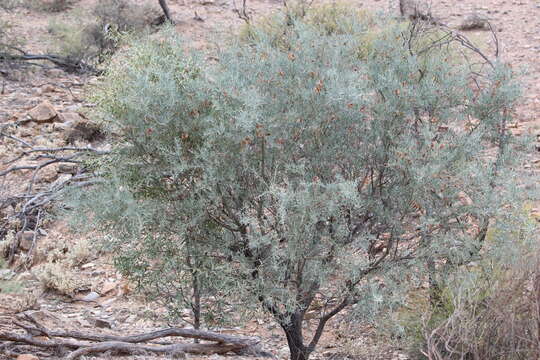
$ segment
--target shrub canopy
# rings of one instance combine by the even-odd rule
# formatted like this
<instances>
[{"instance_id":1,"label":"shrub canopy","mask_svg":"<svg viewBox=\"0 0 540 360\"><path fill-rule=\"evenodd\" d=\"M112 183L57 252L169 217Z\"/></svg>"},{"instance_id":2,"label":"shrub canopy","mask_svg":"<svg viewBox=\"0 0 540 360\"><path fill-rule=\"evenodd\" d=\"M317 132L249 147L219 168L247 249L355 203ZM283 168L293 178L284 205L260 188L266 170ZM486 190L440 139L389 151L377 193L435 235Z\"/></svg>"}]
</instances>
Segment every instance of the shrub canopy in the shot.
<instances>
[{"instance_id":1,"label":"shrub canopy","mask_svg":"<svg viewBox=\"0 0 540 360\"><path fill-rule=\"evenodd\" d=\"M505 238L494 237L488 247L484 241L489 222L517 204L510 160L518 160L505 127L519 93L510 70L499 63L476 79L468 67L453 58L454 54L442 47L422 47L422 34L410 35L401 24L387 22L376 25L385 31L367 37L369 23L348 21L348 30L335 32L294 18L284 31L286 42L276 43L274 34L256 30L250 41L231 44L217 55L218 62L204 61L193 51L185 52L183 44L171 32L154 39L139 40L121 53L99 85L94 99L115 143L113 154L96 167L106 180L95 192L84 192L77 203L111 236L120 269L137 280L144 289L179 312L183 303L193 304L193 278L204 298L205 313L220 300L249 307L260 303L284 329L294 360L306 359L316 346L327 321L346 307L367 318L385 305L400 303L409 284L426 280L426 274L445 272L507 243ZM311 341L304 344L301 321L311 308L318 308L319 322Z\"/></svg>"}]
</instances>

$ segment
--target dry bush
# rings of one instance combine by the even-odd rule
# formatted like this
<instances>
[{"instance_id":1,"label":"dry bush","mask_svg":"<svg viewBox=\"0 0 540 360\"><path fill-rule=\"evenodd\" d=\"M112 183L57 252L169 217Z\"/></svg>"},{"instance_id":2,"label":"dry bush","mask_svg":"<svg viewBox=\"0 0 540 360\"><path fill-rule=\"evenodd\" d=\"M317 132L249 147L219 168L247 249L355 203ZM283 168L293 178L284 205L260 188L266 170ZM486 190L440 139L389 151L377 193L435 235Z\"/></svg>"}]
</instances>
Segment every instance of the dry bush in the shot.
<instances>
[{"instance_id":1,"label":"dry bush","mask_svg":"<svg viewBox=\"0 0 540 360\"><path fill-rule=\"evenodd\" d=\"M62 12L70 9L78 0L27 0L21 2L18 4L30 9L35 10L47 12L56 13Z\"/></svg>"},{"instance_id":2,"label":"dry bush","mask_svg":"<svg viewBox=\"0 0 540 360\"><path fill-rule=\"evenodd\" d=\"M5 281L0 281L0 304L5 305L0 307L2 310L17 313L32 309L37 309L38 307L39 290L33 289L23 282L17 280Z\"/></svg>"},{"instance_id":3,"label":"dry bush","mask_svg":"<svg viewBox=\"0 0 540 360\"><path fill-rule=\"evenodd\" d=\"M14 231L10 230L6 230L6 231L3 237L0 237L0 257L1 261L4 261L4 257L7 256L10 246L15 239L15 235Z\"/></svg>"},{"instance_id":4,"label":"dry bush","mask_svg":"<svg viewBox=\"0 0 540 360\"><path fill-rule=\"evenodd\" d=\"M42 0L41 3L41 8L43 11L52 12L62 12L68 10L75 2L75 0Z\"/></svg>"},{"instance_id":5,"label":"dry bush","mask_svg":"<svg viewBox=\"0 0 540 360\"><path fill-rule=\"evenodd\" d=\"M66 254L66 258L68 263L72 266L78 266L86 263L93 259L96 255L96 249L92 248L89 240L85 238L81 238L72 246Z\"/></svg>"},{"instance_id":6,"label":"dry bush","mask_svg":"<svg viewBox=\"0 0 540 360\"><path fill-rule=\"evenodd\" d=\"M0 2L0 9L7 11L11 10L19 6L20 5L20 1L18 0L3 0L1 1Z\"/></svg>"},{"instance_id":7,"label":"dry bush","mask_svg":"<svg viewBox=\"0 0 540 360\"><path fill-rule=\"evenodd\" d=\"M35 273L44 290L53 290L65 295L72 295L76 289L80 288L83 284L76 274L72 271L69 263L65 261L58 261L60 262L42 264L36 267Z\"/></svg>"},{"instance_id":8,"label":"dry bush","mask_svg":"<svg viewBox=\"0 0 540 360\"><path fill-rule=\"evenodd\" d=\"M540 263L537 255L528 257L529 263L523 263L511 269L494 269L495 277L484 283L478 283L475 291L466 291L453 297L454 312L438 326L433 329L427 328L425 334L426 348L424 354L431 360L469 359L474 360L521 359L540 359L540 342L538 326L540 322L540 274L538 270Z\"/></svg>"},{"instance_id":9,"label":"dry bush","mask_svg":"<svg viewBox=\"0 0 540 360\"><path fill-rule=\"evenodd\" d=\"M42 248L38 251L47 255L43 257L47 263L54 263L61 262L70 268L75 267L88 262L100 254L92 245L88 239L84 238L80 238L74 243L69 242L64 240L56 241Z\"/></svg>"},{"instance_id":10,"label":"dry bush","mask_svg":"<svg viewBox=\"0 0 540 360\"><path fill-rule=\"evenodd\" d=\"M529 205L525 205L504 218L493 220L487 232L482 254L473 262L453 267L443 263L436 265L447 268L446 278L434 277L430 283L439 285L430 289L427 278L421 287L411 290L407 295L406 304L395 311L378 327L381 335L407 349L413 359L446 360L520 360L540 358L540 252L537 223L531 218ZM501 243L513 239L514 246L501 251Z\"/></svg>"},{"instance_id":11,"label":"dry bush","mask_svg":"<svg viewBox=\"0 0 540 360\"><path fill-rule=\"evenodd\" d=\"M66 295L73 294L74 291L84 285L82 281L73 270L73 268L90 261L99 254L93 249L89 239L82 238L73 243L61 240L50 243L49 246L41 249L39 251L46 254L45 262L35 267L36 275L45 290L53 290Z\"/></svg>"},{"instance_id":12,"label":"dry bush","mask_svg":"<svg viewBox=\"0 0 540 360\"><path fill-rule=\"evenodd\" d=\"M99 26L108 26L116 27L118 31L141 31L160 15L157 8L147 1L140 1L134 2L126 0L100 0L96 5L92 12L96 18Z\"/></svg>"},{"instance_id":13,"label":"dry bush","mask_svg":"<svg viewBox=\"0 0 540 360\"><path fill-rule=\"evenodd\" d=\"M402 327L401 340L414 356L431 360L497 360L502 359L515 360L540 358L540 250L537 244L534 229L536 225L526 216L503 229L495 225L488 232L484 257L475 262L454 270L444 282L439 283L440 287L437 298L437 304L430 300L430 292L426 289L418 289L410 292L407 305L394 314L394 321ZM497 237L518 239L514 242L515 247L499 254Z\"/></svg>"}]
</instances>

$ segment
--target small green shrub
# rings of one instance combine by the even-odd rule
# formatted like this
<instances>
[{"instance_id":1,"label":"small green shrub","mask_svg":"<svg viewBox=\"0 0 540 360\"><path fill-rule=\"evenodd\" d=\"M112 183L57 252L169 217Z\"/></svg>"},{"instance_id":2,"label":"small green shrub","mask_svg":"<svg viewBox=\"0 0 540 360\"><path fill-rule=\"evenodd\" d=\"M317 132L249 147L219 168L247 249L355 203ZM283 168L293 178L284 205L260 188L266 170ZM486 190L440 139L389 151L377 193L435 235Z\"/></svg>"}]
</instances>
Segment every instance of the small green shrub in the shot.
<instances>
[{"instance_id":1,"label":"small green shrub","mask_svg":"<svg viewBox=\"0 0 540 360\"><path fill-rule=\"evenodd\" d=\"M358 24L367 25L373 23L373 18L370 12L358 9L351 5L344 2L308 6L304 0L297 2L292 2L282 11L264 17L252 23L244 24L241 28L239 34L239 39L244 42L257 42L263 37L270 39L273 45L285 49L289 47L288 39L294 31L295 24L300 23L312 26L326 35L337 34L358 34L365 31L366 27Z\"/></svg>"},{"instance_id":2,"label":"small green shrub","mask_svg":"<svg viewBox=\"0 0 540 360\"><path fill-rule=\"evenodd\" d=\"M98 26L103 27L107 25L114 28L118 31L123 32L127 31L140 32L150 24L160 13L153 4L147 0L134 2L126 0L99 0L95 7L93 8L92 13L97 20Z\"/></svg>"},{"instance_id":3,"label":"small green shrub","mask_svg":"<svg viewBox=\"0 0 540 360\"><path fill-rule=\"evenodd\" d=\"M19 294L24 292L25 290L25 285L23 282L16 280L10 280L6 281L0 280L0 293L7 294Z\"/></svg>"},{"instance_id":4,"label":"small green shrub","mask_svg":"<svg viewBox=\"0 0 540 360\"><path fill-rule=\"evenodd\" d=\"M11 23L8 21L0 18L0 63L4 65L9 66L13 65L17 62L11 58L11 56L20 55L15 48L20 48L24 41L24 39L16 34Z\"/></svg>"},{"instance_id":5,"label":"small green shrub","mask_svg":"<svg viewBox=\"0 0 540 360\"><path fill-rule=\"evenodd\" d=\"M49 25L49 32L56 37L56 52L73 60L83 60L90 63L103 61L117 49L118 41L118 34L128 32L132 34L140 34L149 28L151 23L158 15L156 8L146 1L140 2L132 2L125 0L100 0L89 14L79 12L75 19L90 19L85 21L75 21L60 22L53 20Z\"/></svg>"},{"instance_id":6,"label":"small green shrub","mask_svg":"<svg viewBox=\"0 0 540 360\"><path fill-rule=\"evenodd\" d=\"M0 3L0 9L7 11L8 11L12 10L21 5L22 0L2 0Z\"/></svg>"},{"instance_id":7,"label":"small green shrub","mask_svg":"<svg viewBox=\"0 0 540 360\"><path fill-rule=\"evenodd\" d=\"M75 61L80 60L88 61L96 56L98 52L98 48L86 30L88 28L78 23L60 22L54 19L48 25L48 32L55 37L56 47L52 50L59 55L65 56Z\"/></svg>"},{"instance_id":8,"label":"small green shrub","mask_svg":"<svg viewBox=\"0 0 540 360\"><path fill-rule=\"evenodd\" d=\"M71 8L75 4L77 0L34 0L34 7L42 11L56 13L65 11Z\"/></svg>"}]
</instances>

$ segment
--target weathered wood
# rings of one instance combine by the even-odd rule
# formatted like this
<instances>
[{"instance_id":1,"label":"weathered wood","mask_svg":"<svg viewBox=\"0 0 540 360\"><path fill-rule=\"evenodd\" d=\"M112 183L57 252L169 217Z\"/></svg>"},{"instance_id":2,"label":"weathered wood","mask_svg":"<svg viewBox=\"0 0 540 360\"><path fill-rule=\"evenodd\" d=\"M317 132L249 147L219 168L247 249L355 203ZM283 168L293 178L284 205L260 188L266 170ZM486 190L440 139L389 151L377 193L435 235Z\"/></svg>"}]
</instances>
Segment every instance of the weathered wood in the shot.
<instances>
[{"instance_id":1,"label":"weathered wood","mask_svg":"<svg viewBox=\"0 0 540 360\"><path fill-rule=\"evenodd\" d=\"M272 356L260 349L260 340L254 337L236 336L221 334L215 332L173 327L141 334L121 336L73 331L52 330L40 325L35 318L28 314L24 314L13 320L15 325L25 330L28 334L24 335L14 332L0 332L0 341L7 341L15 344L23 344L56 351L61 350L67 352L66 359L76 359L84 355L108 352L119 354L138 354L145 353L166 354L171 356L180 357L184 354L206 355L215 354L223 354L231 352L244 355L265 356ZM179 343L159 344L150 341L165 337L180 337L212 342L210 343ZM35 336L42 336L48 339L39 338Z\"/></svg>"}]
</instances>

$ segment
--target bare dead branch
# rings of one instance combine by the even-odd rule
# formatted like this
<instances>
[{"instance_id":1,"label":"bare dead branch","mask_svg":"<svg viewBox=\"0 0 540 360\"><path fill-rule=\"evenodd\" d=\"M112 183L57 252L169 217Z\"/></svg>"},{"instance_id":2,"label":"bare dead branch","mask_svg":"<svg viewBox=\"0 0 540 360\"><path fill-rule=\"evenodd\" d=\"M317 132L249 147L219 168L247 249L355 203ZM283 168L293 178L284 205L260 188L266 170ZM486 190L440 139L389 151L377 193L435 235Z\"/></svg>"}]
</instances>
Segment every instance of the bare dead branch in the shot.
<instances>
[{"instance_id":1,"label":"bare dead branch","mask_svg":"<svg viewBox=\"0 0 540 360\"><path fill-rule=\"evenodd\" d=\"M6 44L1 44L3 48L7 48L14 51L16 53L10 52L0 52L0 62L4 61L13 63L14 62L25 62L32 65L38 65L40 64L33 61L47 61L54 64L57 67L67 72L74 73L85 73L100 74L99 70L81 60L75 60L70 58L52 54L30 54L19 48Z\"/></svg>"},{"instance_id":2,"label":"bare dead branch","mask_svg":"<svg viewBox=\"0 0 540 360\"><path fill-rule=\"evenodd\" d=\"M135 335L121 336L102 334L83 333L76 331L58 331L47 329L32 316L25 313L17 319L13 319L13 323L26 331L28 335L23 335L16 333L0 332L0 340L12 342L14 346L24 344L47 349L64 349L71 352L67 354L66 359L76 359L81 356L109 351L118 354L133 354L150 353L174 355L180 355L185 353L201 355L233 353L248 355L267 356L269 355L260 349L260 340L254 337L234 336L207 331L178 328L171 328ZM164 337L179 337L196 339L213 342L211 343L170 343L166 345L160 345L155 342L149 343L147 342ZM48 339L36 338L36 336L47 336Z\"/></svg>"},{"instance_id":3,"label":"bare dead branch","mask_svg":"<svg viewBox=\"0 0 540 360\"><path fill-rule=\"evenodd\" d=\"M247 7L247 0L242 0L242 6L239 10L238 8L235 0L233 0L233 12L237 13L238 17L244 21L248 24L250 23L251 19L250 15L248 14Z\"/></svg>"}]
</instances>

